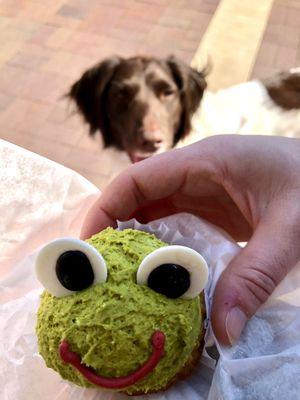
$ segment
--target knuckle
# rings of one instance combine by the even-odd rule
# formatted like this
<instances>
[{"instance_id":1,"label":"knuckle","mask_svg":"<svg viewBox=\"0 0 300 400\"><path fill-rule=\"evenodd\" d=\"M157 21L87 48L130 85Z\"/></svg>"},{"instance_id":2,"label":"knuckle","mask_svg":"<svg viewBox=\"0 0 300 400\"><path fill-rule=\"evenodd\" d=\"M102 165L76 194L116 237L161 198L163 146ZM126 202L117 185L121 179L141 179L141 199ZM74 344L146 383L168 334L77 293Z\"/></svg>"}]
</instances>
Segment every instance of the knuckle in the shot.
<instances>
[{"instance_id":1,"label":"knuckle","mask_svg":"<svg viewBox=\"0 0 300 400\"><path fill-rule=\"evenodd\" d=\"M260 303L264 303L272 293L286 273L286 268L281 259L277 259L273 255L272 258L266 259L258 257L253 257L245 262L240 272L238 273L242 286L251 293L255 300Z\"/></svg>"}]
</instances>

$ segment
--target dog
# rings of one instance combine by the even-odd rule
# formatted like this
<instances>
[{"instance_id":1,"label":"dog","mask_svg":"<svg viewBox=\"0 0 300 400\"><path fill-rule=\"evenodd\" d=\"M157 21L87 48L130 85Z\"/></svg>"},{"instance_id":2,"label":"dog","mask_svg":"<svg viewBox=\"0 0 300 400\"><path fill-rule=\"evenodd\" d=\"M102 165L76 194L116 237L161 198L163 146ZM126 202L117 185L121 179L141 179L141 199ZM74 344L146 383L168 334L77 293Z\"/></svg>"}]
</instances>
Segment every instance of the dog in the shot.
<instances>
[{"instance_id":1,"label":"dog","mask_svg":"<svg viewBox=\"0 0 300 400\"><path fill-rule=\"evenodd\" d=\"M112 146L127 152L132 162L137 162L156 154L197 141L210 135L223 134L264 134L294 137L300 137L300 69L295 69L264 80L254 80L213 93L208 90L206 78L212 68L208 65L199 72L172 56L165 59L159 59L151 57L133 57L129 58L113 57L106 59L84 72L80 79L73 84L68 95L77 105L79 111L89 125L91 136L98 131L102 134L105 147Z\"/></svg>"},{"instance_id":2,"label":"dog","mask_svg":"<svg viewBox=\"0 0 300 400\"><path fill-rule=\"evenodd\" d=\"M73 84L68 95L77 105L78 109L89 126L91 136L98 131L102 134L105 147L113 146L128 153L132 162L140 161L151 156L171 149L185 136L190 132L192 117L198 108L207 85L205 78L208 72L205 68L200 71L195 70L172 56L165 59L161 59L150 57L132 57L127 59L119 57L114 57L106 59L84 72L80 79Z\"/></svg>"},{"instance_id":3,"label":"dog","mask_svg":"<svg viewBox=\"0 0 300 400\"><path fill-rule=\"evenodd\" d=\"M271 135L300 138L300 68L296 68L289 71L281 72L268 79L254 80L236 85L214 92L206 90L202 99L200 106L194 115L192 121L192 131L187 139L185 139L181 145L185 145L202 139L212 135L224 134Z\"/></svg>"}]
</instances>

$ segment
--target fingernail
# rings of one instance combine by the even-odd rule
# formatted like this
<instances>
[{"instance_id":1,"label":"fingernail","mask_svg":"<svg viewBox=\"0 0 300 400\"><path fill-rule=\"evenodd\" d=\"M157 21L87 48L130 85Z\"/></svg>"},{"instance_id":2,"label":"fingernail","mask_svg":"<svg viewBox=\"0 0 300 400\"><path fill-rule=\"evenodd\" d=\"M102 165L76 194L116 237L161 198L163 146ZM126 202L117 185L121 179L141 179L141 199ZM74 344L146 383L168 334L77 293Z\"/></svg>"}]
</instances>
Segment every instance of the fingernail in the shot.
<instances>
[{"instance_id":1,"label":"fingernail","mask_svg":"<svg viewBox=\"0 0 300 400\"><path fill-rule=\"evenodd\" d=\"M226 332L229 339L231 345L235 344L238 340L246 323L247 319L246 315L244 313L240 308L236 307L234 307L229 311L227 315L225 324L226 326Z\"/></svg>"}]
</instances>

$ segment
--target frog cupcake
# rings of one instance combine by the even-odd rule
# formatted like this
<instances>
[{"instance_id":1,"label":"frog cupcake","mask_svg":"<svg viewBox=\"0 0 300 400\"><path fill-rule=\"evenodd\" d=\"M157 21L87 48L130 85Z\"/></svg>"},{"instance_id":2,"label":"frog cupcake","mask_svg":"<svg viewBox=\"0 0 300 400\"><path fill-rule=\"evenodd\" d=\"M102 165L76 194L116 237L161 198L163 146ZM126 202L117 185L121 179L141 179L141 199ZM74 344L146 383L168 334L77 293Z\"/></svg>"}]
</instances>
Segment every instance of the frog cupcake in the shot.
<instances>
[{"instance_id":1,"label":"frog cupcake","mask_svg":"<svg viewBox=\"0 0 300 400\"><path fill-rule=\"evenodd\" d=\"M96 387L123 392L130 395L153 393L167 388L179 379L188 375L199 359L203 346L205 310L202 293L208 277L207 264L201 255L190 248L164 243L153 235L141 231L129 229L121 231L109 228L85 241L69 238L58 239L46 245L39 253L36 263L36 274L44 288L38 313L36 330L38 339L39 351L47 366L60 374L62 378L84 387Z\"/></svg>"}]
</instances>

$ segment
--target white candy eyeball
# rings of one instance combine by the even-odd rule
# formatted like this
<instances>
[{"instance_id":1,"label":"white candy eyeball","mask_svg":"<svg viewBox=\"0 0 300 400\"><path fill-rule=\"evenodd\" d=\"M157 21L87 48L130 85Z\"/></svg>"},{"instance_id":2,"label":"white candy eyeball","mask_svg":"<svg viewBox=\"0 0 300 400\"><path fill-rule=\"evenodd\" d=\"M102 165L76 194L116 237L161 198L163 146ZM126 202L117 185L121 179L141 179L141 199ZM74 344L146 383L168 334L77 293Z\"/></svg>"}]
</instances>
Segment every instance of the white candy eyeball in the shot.
<instances>
[{"instance_id":1,"label":"white candy eyeball","mask_svg":"<svg viewBox=\"0 0 300 400\"><path fill-rule=\"evenodd\" d=\"M202 292L208 280L208 267L206 262L202 256L194 250L184 246L175 245L171 245L155 250L144 258L139 267L137 273L137 283L141 285L147 285L153 290L170 298L194 298Z\"/></svg>"},{"instance_id":2,"label":"white candy eyeball","mask_svg":"<svg viewBox=\"0 0 300 400\"><path fill-rule=\"evenodd\" d=\"M38 279L42 284L46 290L56 297L63 297L85 289L94 284L105 282L107 278L107 267L105 261L99 252L91 245L83 241L72 238L62 238L53 241L44 246L40 251L37 257L36 264L36 274Z\"/></svg>"}]
</instances>

